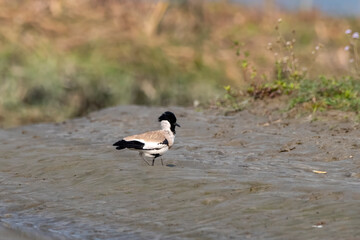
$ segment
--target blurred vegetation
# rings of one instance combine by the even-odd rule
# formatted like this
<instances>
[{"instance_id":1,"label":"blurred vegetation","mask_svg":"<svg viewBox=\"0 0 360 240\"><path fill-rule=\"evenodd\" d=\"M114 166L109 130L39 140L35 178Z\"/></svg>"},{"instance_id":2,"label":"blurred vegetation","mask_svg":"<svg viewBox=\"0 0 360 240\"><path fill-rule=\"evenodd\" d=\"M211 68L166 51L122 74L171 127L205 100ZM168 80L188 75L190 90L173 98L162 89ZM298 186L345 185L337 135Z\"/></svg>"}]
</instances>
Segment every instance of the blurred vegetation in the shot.
<instances>
[{"instance_id":1,"label":"blurred vegetation","mask_svg":"<svg viewBox=\"0 0 360 240\"><path fill-rule=\"evenodd\" d=\"M294 29L291 36L284 38L280 30L280 25L283 25L281 17L274 29L278 36L274 44L270 42L267 47L270 52L274 53L274 76L262 75L262 79L270 79L270 81L255 82L257 71L255 67L249 65L249 52L244 52L242 60L240 60L244 75L250 75L251 82L245 94L240 90L236 90L229 86L224 87L226 92L224 96L217 104L221 106L230 109L230 111L238 111L249 105L249 100L253 100L268 98L274 98L288 96L282 100L288 101L287 111L296 108L302 112L314 112L334 109L346 111L352 111L359 115L360 107L360 83L359 79L360 67L360 62L358 48L360 36L358 32L353 32L348 28L344 33L344 37L348 38L348 45L345 46L343 52L348 52L348 71L342 76L334 77L322 75L318 77L308 76L308 68L301 65L305 62L299 62L298 55L295 50L297 41ZM315 60L323 48L323 44L319 44L308 54ZM240 47L236 51L237 56L241 56ZM240 45L235 41L235 46ZM244 79L248 78L244 76Z\"/></svg>"},{"instance_id":2,"label":"blurred vegetation","mask_svg":"<svg viewBox=\"0 0 360 240\"><path fill-rule=\"evenodd\" d=\"M168 1L94 0L75 1L69 0L0 0L0 126L5 127L36 122L64 120L68 118L82 116L91 111L119 104L174 105L212 104L211 99L222 99L225 86L225 97L233 109L241 110L247 101L244 96L255 99L293 93L290 107L310 101L321 101L318 108L325 108L337 102L347 110L357 110L356 96L358 96L356 78L352 78L348 58L349 53L343 50L347 40L343 33L346 28L360 29L359 21L355 19L339 19L324 16L317 12L295 13L280 12L276 8L265 11L250 9L223 1L192 1L188 0ZM292 72L283 69L282 63L269 48L269 43L275 43L279 37L274 30L280 15L283 20L280 37L291 40L296 29L296 46L287 53L296 55L296 61L308 66L292 68ZM317 55L316 62L311 52L321 43L323 48ZM303 91L303 86L313 93L312 97ZM349 103L338 100L343 98L354 99ZM353 79L339 84L336 79L345 79ZM333 78L319 78L315 76L326 75Z\"/></svg>"}]
</instances>

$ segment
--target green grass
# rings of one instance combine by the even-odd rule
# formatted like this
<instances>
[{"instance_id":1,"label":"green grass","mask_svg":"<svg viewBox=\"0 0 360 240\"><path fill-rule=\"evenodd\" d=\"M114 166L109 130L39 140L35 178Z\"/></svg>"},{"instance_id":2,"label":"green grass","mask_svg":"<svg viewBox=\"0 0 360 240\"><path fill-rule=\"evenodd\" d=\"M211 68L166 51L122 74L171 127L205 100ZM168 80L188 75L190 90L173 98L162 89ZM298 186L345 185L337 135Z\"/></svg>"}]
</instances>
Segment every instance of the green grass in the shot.
<instances>
[{"instance_id":1,"label":"green grass","mask_svg":"<svg viewBox=\"0 0 360 240\"><path fill-rule=\"evenodd\" d=\"M227 85L225 88L225 93L221 101L219 102L222 107L230 108L234 110L240 110L247 107L243 105L248 99L261 100L267 98L269 99L284 96L288 98L288 103L285 111L298 108L304 111L310 111L314 112L319 111L334 110L351 111L356 113L360 113L360 81L350 77L345 77L341 79L329 78L322 76L317 79L313 79L303 78L298 81L284 80L276 80L265 84L255 85L248 87L246 94L241 94L236 90Z\"/></svg>"},{"instance_id":2,"label":"green grass","mask_svg":"<svg viewBox=\"0 0 360 240\"><path fill-rule=\"evenodd\" d=\"M291 96L291 100L289 106L290 109L295 107L301 104L308 103L312 106L313 111L321 110L334 109L342 110L347 111L353 111L358 113L360 109L360 83L359 81L349 77L341 79L329 78L323 76L316 80L305 79L300 82L298 88Z\"/></svg>"}]
</instances>

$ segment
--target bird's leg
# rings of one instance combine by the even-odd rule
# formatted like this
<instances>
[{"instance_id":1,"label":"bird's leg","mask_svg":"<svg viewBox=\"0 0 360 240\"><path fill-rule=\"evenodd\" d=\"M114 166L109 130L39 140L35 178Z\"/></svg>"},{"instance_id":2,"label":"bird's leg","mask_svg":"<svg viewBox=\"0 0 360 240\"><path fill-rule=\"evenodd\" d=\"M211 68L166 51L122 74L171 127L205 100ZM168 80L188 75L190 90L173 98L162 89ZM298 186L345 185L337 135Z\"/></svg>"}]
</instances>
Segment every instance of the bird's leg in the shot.
<instances>
[{"instance_id":1,"label":"bird's leg","mask_svg":"<svg viewBox=\"0 0 360 240\"><path fill-rule=\"evenodd\" d=\"M154 157L152 161L152 166L154 166L155 158L157 157Z\"/></svg>"},{"instance_id":2,"label":"bird's leg","mask_svg":"<svg viewBox=\"0 0 360 240\"><path fill-rule=\"evenodd\" d=\"M145 159L144 154L141 152L139 152L139 154L144 161L150 166L149 162Z\"/></svg>"},{"instance_id":3,"label":"bird's leg","mask_svg":"<svg viewBox=\"0 0 360 240\"><path fill-rule=\"evenodd\" d=\"M160 157L161 161L162 166L164 166L162 157L161 158Z\"/></svg>"}]
</instances>

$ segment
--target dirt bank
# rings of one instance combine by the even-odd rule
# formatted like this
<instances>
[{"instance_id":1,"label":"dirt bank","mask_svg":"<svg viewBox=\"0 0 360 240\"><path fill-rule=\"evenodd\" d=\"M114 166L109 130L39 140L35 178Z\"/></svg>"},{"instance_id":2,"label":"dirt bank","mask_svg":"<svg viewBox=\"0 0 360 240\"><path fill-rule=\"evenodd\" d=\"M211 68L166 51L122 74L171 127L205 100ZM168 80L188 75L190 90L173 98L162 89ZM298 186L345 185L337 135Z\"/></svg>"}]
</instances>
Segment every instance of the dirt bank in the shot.
<instances>
[{"instance_id":1,"label":"dirt bank","mask_svg":"<svg viewBox=\"0 0 360 240\"><path fill-rule=\"evenodd\" d=\"M134 106L121 106L93 113L87 117L58 124L41 124L0 131L0 222L25 232L35 231L55 239L242 239L360 239L360 224L359 203L360 197L359 124L349 121L294 119L260 116L244 111L227 116L215 111L197 112L192 109L175 107L165 108L154 108ZM157 117L165 110L174 111L182 127L178 129L174 147L164 156L164 163L173 167L162 167L158 161L155 167L148 167L134 151L115 151L111 144L123 136L158 128Z\"/></svg>"}]
</instances>

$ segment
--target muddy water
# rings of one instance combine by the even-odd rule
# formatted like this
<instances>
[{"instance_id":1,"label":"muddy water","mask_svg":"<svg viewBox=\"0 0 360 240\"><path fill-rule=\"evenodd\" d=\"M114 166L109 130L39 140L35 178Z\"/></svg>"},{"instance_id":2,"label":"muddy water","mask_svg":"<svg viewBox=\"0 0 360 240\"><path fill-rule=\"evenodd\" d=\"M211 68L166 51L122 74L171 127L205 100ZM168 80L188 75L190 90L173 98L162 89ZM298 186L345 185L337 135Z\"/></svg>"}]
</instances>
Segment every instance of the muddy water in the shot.
<instances>
[{"instance_id":1,"label":"muddy water","mask_svg":"<svg viewBox=\"0 0 360 240\"><path fill-rule=\"evenodd\" d=\"M111 144L122 136L158 128L157 117L166 109L129 106L107 109L85 117L58 124L42 124L0 131L0 223L18 234L9 239L323 239L360 239L360 182L359 125L351 122L310 122L303 120L269 120L244 111L228 117L212 112L199 113L189 109L173 107L168 109L175 112L182 127L178 129L174 147L163 158L168 167L162 167L158 160L153 167L147 166L135 152L114 150Z\"/></svg>"}]
</instances>

